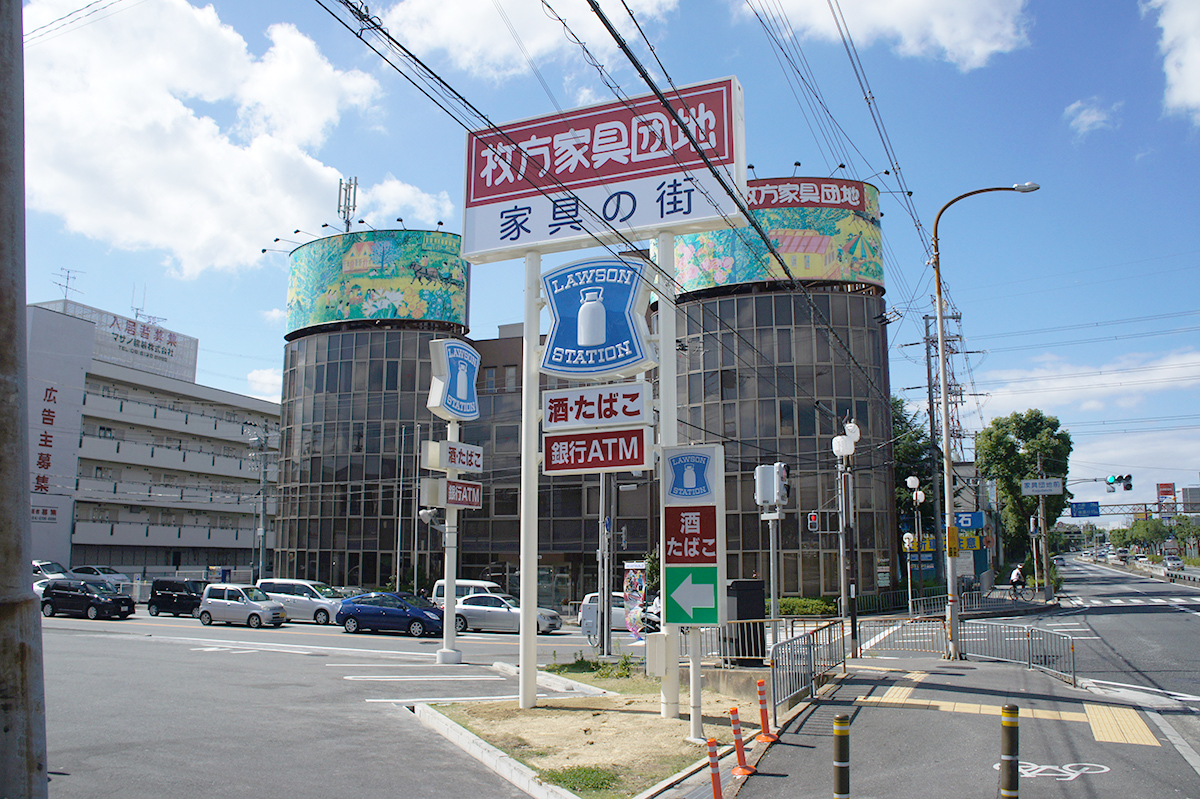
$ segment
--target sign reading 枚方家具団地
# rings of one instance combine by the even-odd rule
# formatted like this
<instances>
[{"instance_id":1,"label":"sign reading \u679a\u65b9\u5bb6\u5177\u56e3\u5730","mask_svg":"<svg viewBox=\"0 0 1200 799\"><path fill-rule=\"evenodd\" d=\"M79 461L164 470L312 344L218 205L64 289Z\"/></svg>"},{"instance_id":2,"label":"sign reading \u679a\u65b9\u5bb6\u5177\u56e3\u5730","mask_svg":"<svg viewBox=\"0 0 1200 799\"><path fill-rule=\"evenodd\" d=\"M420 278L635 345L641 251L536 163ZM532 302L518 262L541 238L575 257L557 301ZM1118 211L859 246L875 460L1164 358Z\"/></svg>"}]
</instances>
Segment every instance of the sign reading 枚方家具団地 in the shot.
<instances>
[{"instance_id":1,"label":"sign reading \u679a\u65b9\u5bb6\u5177\u56e3\u5730","mask_svg":"<svg viewBox=\"0 0 1200 799\"><path fill-rule=\"evenodd\" d=\"M463 256L477 264L519 256L531 251L556 252L625 239L638 240L658 231L693 232L727 224L728 218L744 225L737 207L704 164L705 159L731 174L738 189L745 192L745 163L743 91L735 77L681 88L668 93L671 106L683 122L685 132L654 95L595 105L468 133L463 238Z\"/></svg>"},{"instance_id":2,"label":"sign reading \u679a\u65b9\u5bb6\u5177\u56e3\u5730","mask_svg":"<svg viewBox=\"0 0 1200 799\"><path fill-rule=\"evenodd\" d=\"M553 319L546 339L540 372L568 379L602 379L637 374L656 364L649 346L645 314L649 294L642 262L607 257L588 259L568 264L545 274L541 280Z\"/></svg>"},{"instance_id":3,"label":"sign reading \u679a\u65b9\u5bb6\u5177\u56e3\u5730","mask_svg":"<svg viewBox=\"0 0 1200 799\"><path fill-rule=\"evenodd\" d=\"M1035 478L1021 480L1021 494L1027 496L1060 495L1063 493L1063 482L1062 478Z\"/></svg>"}]
</instances>

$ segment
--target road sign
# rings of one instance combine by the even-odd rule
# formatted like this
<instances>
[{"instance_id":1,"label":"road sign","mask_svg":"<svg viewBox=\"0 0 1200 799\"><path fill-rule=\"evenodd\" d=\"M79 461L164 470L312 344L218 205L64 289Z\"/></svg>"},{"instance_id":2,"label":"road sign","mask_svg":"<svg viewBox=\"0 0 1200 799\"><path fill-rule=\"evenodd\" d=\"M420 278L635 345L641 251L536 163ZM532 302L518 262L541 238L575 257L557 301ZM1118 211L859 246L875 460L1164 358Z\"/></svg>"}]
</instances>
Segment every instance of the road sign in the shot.
<instances>
[{"instance_id":1,"label":"road sign","mask_svg":"<svg viewBox=\"0 0 1200 799\"><path fill-rule=\"evenodd\" d=\"M446 471L450 469L471 472L481 472L483 468L483 448L478 446L450 441L421 441L421 467L432 471Z\"/></svg>"},{"instance_id":2,"label":"road sign","mask_svg":"<svg viewBox=\"0 0 1200 799\"><path fill-rule=\"evenodd\" d=\"M651 420L646 407L646 390L649 384L641 381L622 384L593 386L542 392L543 414L543 431L548 432L611 426L651 424Z\"/></svg>"},{"instance_id":3,"label":"road sign","mask_svg":"<svg viewBox=\"0 0 1200 799\"><path fill-rule=\"evenodd\" d=\"M664 624L700 624L715 625L719 623L718 602L718 570L715 566L678 566L665 570L664 579Z\"/></svg>"},{"instance_id":4,"label":"road sign","mask_svg":"<svg viewBox=\"0 0 1200 799\"><path fill-rule=\"evenodd\" d=\"M1098 502L1072 502L1070 505L1070 517L1098 517L1100 513Z\"/></svg>"},{"instance_id":5,"label":"road sign","mask_svg":"<svg viewBox=\"0 0 1200 799\"><path fill-rule=\"evenodd\" d=\"M431 380L427 406L436 416L449 421L471 421L479 418L480 414L476 390L477 372L481 359L479 353L467 343L456 339L439 339L428 342L431 361Z\"/></svg>"},{"instance_id":6,"label":"road sign","mask_svg":"<svg viewBox=\"0 0 1200 799\"><path fill-rule=\"evenodd\" d=\"M630 429L615 429L595 431L578 431L544 436L544 451L543 471L547 474L575 474L624 471L648 469L652 466L650 426L643 426Z\"/></svg>"},{"instance_id":7,"label":"road sign","mask_svg":"<svg viewBox=\"0 0 1200 799\"><path fill-rule=\"evenodd\" d=\"M533 250L545 253L596 246L596 239L639 241L665 229L679 234L747 224L707 166L709 162L726 172L744 195L746 191L743 90L735 77L681 88L671 91L671 103L699 146L697 150L654 95L644 95L481 129L468 134L462 244L463 257L477 264L518 257Z\"/></svg>"},{"instance_id":8,"label":"road sign","mask_svg":"<svg viewBox=\"0 0 1200 799\"><path fill-rule=\"evenodd\" d=\"M959 552L960 545L960 541L958 528L954 526L949 526L946 531L946 548L948 557L957 557Z\"/></svg>"},{"instance_id":9,"label":"road sign","mask_svg":"<svg viewBox=\"0 0 1200 799\"><path fill-rule=\"evenodd\" d=\"M1063 480L1060 478L1039 478L1037 479L1027 479L1021 481L1021 495L1026 496L1059 495L1063 494Z\"/></svg>"},{"instance_id":10,"label":"road sign","mask_svg":"<svg viewBox=\"0 0 1200 799\"><path fill-rule=\"evenodd\" d=\"M607 256L572 262L542 275L542 285L551 315L551 326L545 342L540 371L545 374L572 380L597 380L636 375L655 365L654 354L647 341L649 334L645 317L650 294L648 281L644 277L646 263Z\"/></svg>"},{"instance_id":11,"label":"road sign","mask_svg":"<svg viewBox=\"0 0 1200 799\"><path fill-rule=\"evenodd\" d=\"M955 525L961 529L982 529L984 526L984 514L981 512L954 512L954 519Z\"/></svg>"}]
</instances>

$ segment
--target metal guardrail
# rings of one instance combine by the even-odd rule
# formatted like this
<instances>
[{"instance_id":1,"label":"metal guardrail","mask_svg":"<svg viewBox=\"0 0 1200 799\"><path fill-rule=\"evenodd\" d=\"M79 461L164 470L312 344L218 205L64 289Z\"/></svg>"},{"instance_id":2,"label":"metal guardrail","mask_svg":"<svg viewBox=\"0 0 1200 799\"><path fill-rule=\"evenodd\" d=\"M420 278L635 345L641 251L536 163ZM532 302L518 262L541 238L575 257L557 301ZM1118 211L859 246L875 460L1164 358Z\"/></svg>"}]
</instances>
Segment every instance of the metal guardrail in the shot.
<instances>
[{"instance_id":1,"label":"metal guardrail","mask_svg":"<svg viewBox=\"0 0 1200 799\"><path fill-rule=\"evenodd\" d=\"M777 727L777 713L780 706L798 697L812 695L819 677L845 663L845 634L842 619L822 624L809 632L780 641L771 646L770 653L772 696L772 725Z\"/></svg>"},{"instance_id":2,"label":"metal guardrail","mask_svg":"<svg viewBox=\"0 0 1200 799\"><path fill-rule=\"evenodd\" d=\"M1002 610L1015 607L1015 603L1005 595L997 596L983 594L977 591L963 592L959 597L960 607L960 612L968 612L984 610ZM918 599L914 598L913 615L917 617L944 615L947 603L947 594L925 597Z\"/></svg>"},{"instance_id":3,"label":"metal guardrail","mask_svg":"<svg viewBox=\"0 0 1200 799\"><path fill-rule=\"evenodd\" d=\"M1025 664L1027 668L1040 670L1060 678L1074 686L1076 685L1075 660L1072 636L1066 634L1038 628L981 621L962 621L960 625L959 645L961 654L994 660Z\"/></svg>"},{"instance_id":4,"label":"metal guardrail","mask_svg":"<svg viewBox=\"0 0 1200 799\"><path fill-rule=\"evenodd\" d=\"M856 606L858 613L879 613L893 611L908 610L908 593L906 589L859 595L856 599ZM943 584L935 586L927 586L914 591L914 603L920 599L940 596L944 598L946 594L946 586ZM837 615L843 615L840 596L836 601Z\"/></svg>"},{"instance_id":5,"label":"metal guardrail","mask_svg":"<svg viewBox=\"0 0 1200 799\"><path fill-rule=\"evenodd\" d=\"M738 667L767 666L770 649L775 643L800 635L828 623L827 619L801 617L783 617L778 619L740 620L729 621L720 626L709 626L699 627L701 660L721 668ZM680 658L690 657L689 636L681 636Z\"/></svg>"}]
</instances>

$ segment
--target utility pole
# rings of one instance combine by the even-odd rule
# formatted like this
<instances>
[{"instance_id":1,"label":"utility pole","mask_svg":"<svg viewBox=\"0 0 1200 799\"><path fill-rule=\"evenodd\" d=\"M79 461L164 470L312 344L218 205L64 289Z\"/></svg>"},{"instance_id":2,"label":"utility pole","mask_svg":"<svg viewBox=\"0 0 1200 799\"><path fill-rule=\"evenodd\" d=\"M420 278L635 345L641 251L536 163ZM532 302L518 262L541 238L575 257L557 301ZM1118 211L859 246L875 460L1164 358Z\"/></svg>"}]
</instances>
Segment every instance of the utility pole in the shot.
<instances>
[{"instance_id":1,"label":"utility pole","mask_svg":"<svg viewBox=\"0 0 1200 799\"><path fill-rule=\"evenodd\" d=\"M25 295L25 215L22 4L11 0L0 5L0 139L0 795L9 799L40 799L48 795L42 638L37 599L31 588L30 571L23 565L31 560L30 502L28 388Z\"/></svg>"},{"instance_id":2,"label":"utility pole","mask_svg":"<svg viewBox=\"0 0 1200 799\"><path fill-rule=\"evenodd\" d=\"M927 315L923 317L925 325L925 333L924 338L927 372L928 413L930 430L930 447L931 461L935 464L943 459L938 446L939 438L937 428L938 413L935 404L934 391L935 383L933 367L937 343L936 334L930 332L930 325L936 321L936 317ZM936 542L935 552L944 545L943 537L938 531L944 530L943 509L940 504L934 501L934 538ZM942 469L933 468L931 495L937 497L942 496ZM946 320L961 320L961 315L947 315ZM937 559L935 554L935 563L945 559Z\"/></svg>"}]
</instances>

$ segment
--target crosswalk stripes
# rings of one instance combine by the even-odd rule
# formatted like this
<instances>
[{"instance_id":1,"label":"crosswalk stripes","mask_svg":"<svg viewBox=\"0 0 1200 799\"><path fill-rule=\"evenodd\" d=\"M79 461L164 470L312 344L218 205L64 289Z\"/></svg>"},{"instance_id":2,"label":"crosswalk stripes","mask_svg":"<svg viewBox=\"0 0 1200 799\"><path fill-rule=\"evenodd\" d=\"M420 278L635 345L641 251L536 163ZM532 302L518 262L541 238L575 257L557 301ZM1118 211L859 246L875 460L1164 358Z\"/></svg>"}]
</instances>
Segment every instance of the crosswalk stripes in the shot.
<instances>
[{"instance_id":1,"label":"crosswalk stripes","mask_svg":"<svg viewBox=\"0 0 1200 799\"><path fill-rule=\"evenodd\" d=\"M1087 598L1065 595L1059 597L1060 604L1075 607L1127 606L1160 605L1191 605L1200 604L1200 596L1148 597L1144 598L1130 597L1099 597Z\"/></svg>"}]
</instances>

